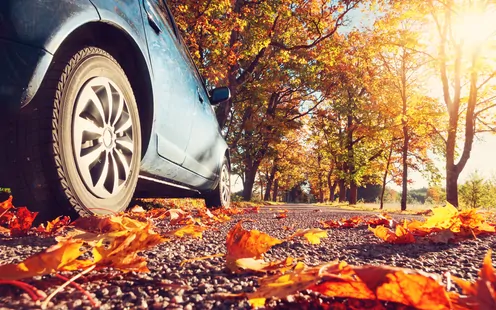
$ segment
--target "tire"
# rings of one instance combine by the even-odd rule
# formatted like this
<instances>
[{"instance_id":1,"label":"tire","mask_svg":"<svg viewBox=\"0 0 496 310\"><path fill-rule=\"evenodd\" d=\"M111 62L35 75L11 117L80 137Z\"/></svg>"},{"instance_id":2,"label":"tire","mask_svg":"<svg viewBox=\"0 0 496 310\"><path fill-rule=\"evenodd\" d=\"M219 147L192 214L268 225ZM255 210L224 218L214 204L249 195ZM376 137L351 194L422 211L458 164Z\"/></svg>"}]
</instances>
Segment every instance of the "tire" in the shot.
<instances>
[{"instance_id":1,"label":"tire","mask_svg":"<svg viewBox=\"0 0 496 310\"><path fill-rule=\"evenodd\" d=\"M230 186L230 169L229 164L227 158L224 158L220 171L218 183L215 189L205 194L204 197L207 208L214 208L219 207L230 208L230 197L231 193Z\"/></svg>"},{"instance_id":2,"label":"tire","mask_svg":"<svg viewBox=\"0 0 496 310\"><path fill-rule=\"evenodd\" d=\"M100 214L113 213L124 210L132 199L138 178L141 155L141 136L138 109L132 88L123 70L114 58L104 50L94 47L87 47L75 52L66 51L58 53L33 101L21 110L19 117L12 126L13 132L8 133L11 151L7 156L11 167L1 170L8 170L15 205L26 205L30 210L39 211L41 219L49 219L61 214L66 214L72 217L82 216L95 213Z\"/></svg>"}]
</instances>

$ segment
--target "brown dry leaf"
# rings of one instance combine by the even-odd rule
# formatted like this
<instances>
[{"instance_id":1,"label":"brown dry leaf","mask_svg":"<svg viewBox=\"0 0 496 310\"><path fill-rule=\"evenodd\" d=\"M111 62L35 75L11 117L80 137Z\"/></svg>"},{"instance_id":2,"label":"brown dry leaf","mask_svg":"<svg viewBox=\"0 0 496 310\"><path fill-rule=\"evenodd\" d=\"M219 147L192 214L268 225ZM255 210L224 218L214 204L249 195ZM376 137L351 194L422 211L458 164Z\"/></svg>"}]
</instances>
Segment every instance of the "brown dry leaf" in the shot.
<instances>
[{"instance_id":1,"label":"brown dry leaf","mask_svg":"<svg viewBox=\"0 0 496 310\"><path fill-rule=\"evenodd\" d=\"M266 252L275 245L282 243L282 241L276 238L270 236L257 230L246 231L242 226L243 221L239 221L228 233L226 243L227 251L226 258L228 267L232 270L237 270L236 266L234 262L241 258L261 258L261 255Z\"/></svg>"},{"instance_id":2,"label":"brown dry leaf","mask_svg":"<svg viewBox=\"0 0 496 310\"><path fill-rule=\"evenodd\" d=\"M0 203L0 215L1 215L9 210L14 207L12 203L13 197L14 196L8 196L10 197L6 200Z\"/></svg>"},{"instance_id":3,"label":"brown dry leaf","mask_svg":"<svg viewBox=\"0 0 496 310\"><path fill-rule=\"evenodd\" d=\"M367 221L367 225L370 226L377 226L381 225L389 228L393 227L393 221L392 217L387 214L379 214L372 218Z\"/></svg>"},{"instance_id":4,"label":"brown dry leaf","mask_svg":"<svg viewBox=\"0 0 496 310\"><path fill-rule=\"evenodd\" d=\"M41 224L36 228L36 232L39 233L46 235L52 235L57 233L64 228L70 224L70 217L66 216L62 217L63 216L60 216L55 219L49 222L47 222L46 227L42 224Z\"/></svg>"},{"instance_id":5,"label":"brown dry leaf","mask_svg":"<svg viewBox=\"0 0 496 310\"><path fill-rule=\"evenodd\" d=\"M450 309L450 300L439 278L429 274L408 269L379 266L364 266L358 267L350 266L343 262L338 263L328 263L320 266L310 267L299 264L286 274L270 276L263 278L259 281L260 285L256 292L244 294L253 307L263 307L268 297L285 298L303 290L312 290L331 297L350 298L369 300L377 300L398 303L419 309ZM236 297L240 294L226 295Z\"/></svg>"},{"instance_id":6,"label":"brown dry leaf","mask_svg":"<svg viewBox=\"0 0 496 310\"><path fill-rule=\"evenodd\" d=\"M388 243L397 244L406 244L415 243L415 239L413 235L406 229L403 226L397 225L394 233L389 228L382 226L378 226L375 228L369 227L368 229L374 233L374 235Z\"/></svg>"},{"instance_id":7,"label":"brown dry leaf","mask_svg":"<svg viewBox=\"0 0 496 310\"><path fill-rule=\"evenodd\" d=\"M193 219L190 212L187 212L180 209L170 209L165 212L165 216L170 217L170 224L173 225L189 225L194 223Z\"/></svg>"},{"instance_id":8,"label":"brown dry leaf","mask_svg":"<svg viewBox=\"0 0 496 310\"><path fill-rule=\"evenodd\" d=\"M128 271L147 272L146 262L146 258L138 255L139 252L145 250L162 243L167 240L154 231L150 223L143 228L130 231L117 231L111 232L99 237L99 241L92 251L94 264L98 267L111 267L119 269L122 271ZM104 245L110 241L110 245Z\"/></svg>"},{"instance_id":9,"label":"brown dry leaf","mask_svg":"<svg viewBox=\"0 0 496 310\"><path fill-rule=\"evenodd\" d=\"M445 229L428 235L428 239L433 243L446 244L455 239L455 235L451 230L447 229Z\"/></svg>"},{"instance_id":10,"label":"brown dry leaf","mask_svg":"<svg viewBox=\"0 0 496 310\"><path fill-rule=\"evenodd\" d=\"M296 231L293 235L288 238L288 240L292 239L296 237L302 236L311 244L320 244L320 239L323 238L328 238L327 231L316 228L312 228L310 229L306 229L302 230L300 229Z\"/></svg>"},{"instance_id":11,"label":"brown dry leaf","mask_svg":"<svg viewBox=\"0 0 496 310\"><path fill-rule=\"evenodd\" d=\"M287 217L288 210L286 209L282 210L278 210L278 214L275 215L275 218L278 219L282 219Z\"/></svg>"},{"instance_id":12,"label":"brown dry leaf","mask_svg":"<svg viewBox=\"0 0 496 310\"><path fill-rule=\"evenodd\" d=\"M207 227L191 224L179 228L175 230L167 232L165 236L172 236L181 237L190 236L194 238L202 238L203 231L207 230Z\"/></svg>"},{"instance_id":13,"label":"brown dry leaf","mask_svg":"<svg viewBox=\"0 0 496 310\"><path fill-rule=\"evenodd\" d=\"M8 264L0 266L0 279L7 280L17 280L31 277L39 275L45 275L64 270L75 270L81 267L88 266L90 262L86 261L77 261L77 258L84 252L80 250L83 245L83 241L77 240L66 240L50 247L43 251L32 256L17 264Z\"/></svg>"},{"instance_id":14,"label":"brown dry leaf","mask_svg":"<svg viewBox=\"0 0 496 310\"><path fill-rule=\"evenodd\" d=\"M240 269L260 272L277 271L284 272L292 267L296 264L296 260L290 257L289 257L284 260L277 261L273 262L267 262L261 259L249 258L243 258L235 260L235 265Z\"/></svg>"},{"instance_id":15,"label":"brown dry leaf","mask_svg":"<svg viewBox=\"0 0 496 310\"><path fill-rule=\"evenodd\" d=\"M306 289L310 286L318 281L319 277L318 272L305 266L303 269L294 270L283 275L275 275L262 278L259 282L260 286L256 292L246 294L250 304L253 307L263 307L267 298L275 297L282 299ZM301 264L296 266L302 266Z\"/></svg>"},{"instance_id":16,"label":"brown dry leaf","mask_svg":"<svg viewBox=\"0 0 496 310\"><path fill-rule=\"evenodd\" d=\"M9 226L11 236L23 236L27 235L32 226L34 220L39 212L33 212L29 211L26 207L19 207L16 211L14 216L10 219Z\"/></svg>"}]
</instances>

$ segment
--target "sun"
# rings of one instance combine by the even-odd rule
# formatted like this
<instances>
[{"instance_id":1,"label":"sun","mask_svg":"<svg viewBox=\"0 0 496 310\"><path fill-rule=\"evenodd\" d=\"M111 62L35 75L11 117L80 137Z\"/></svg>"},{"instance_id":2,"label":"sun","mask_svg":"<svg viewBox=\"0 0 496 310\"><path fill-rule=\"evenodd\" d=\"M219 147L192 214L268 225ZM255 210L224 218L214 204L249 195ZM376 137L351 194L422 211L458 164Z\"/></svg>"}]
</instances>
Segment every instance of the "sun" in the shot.
<instances>
[{"instance_id":1,"label":"sun","mask_svg":"<svg viewBox=\"0 0 496 310\"><path fill-rule=\"evenodd\" d=\"M480 1L486 3L483 5L475 5L473 4L468 7L459 10L453 17L453 37L465 46L465 48L472 49L477 49L487 42L496 40L496 3L492 3L488 4L487 1Z\"/></svg>"}]
</instances>

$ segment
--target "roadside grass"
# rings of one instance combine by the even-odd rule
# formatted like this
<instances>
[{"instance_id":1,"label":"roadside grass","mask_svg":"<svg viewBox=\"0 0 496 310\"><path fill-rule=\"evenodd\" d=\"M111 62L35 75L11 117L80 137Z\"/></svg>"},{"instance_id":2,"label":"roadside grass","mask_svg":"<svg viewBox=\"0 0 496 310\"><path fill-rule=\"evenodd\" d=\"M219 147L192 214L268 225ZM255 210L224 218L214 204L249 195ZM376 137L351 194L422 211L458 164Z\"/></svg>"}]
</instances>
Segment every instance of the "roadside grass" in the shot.
<instances>
[{"instance_id":1,"label":"roadside grass","mask_svg":"<svg viewBox=\"0 0 496 310\"><path fill-rule=\"evenodd\" d=\"M347 203L338 203L317 203L313 205L324 207L328 207L337 208L345 210L379 212L377 213L384 212L396 214L416 215L421 214L428 214L432 208L438 207L441 205L423 204L407 204L407 210L402 211L399 203L388 203L384 204L384 208L380 210L380 204L374 203L361 203L354 205L350 205Z\"/></svg>"}]
</instances>

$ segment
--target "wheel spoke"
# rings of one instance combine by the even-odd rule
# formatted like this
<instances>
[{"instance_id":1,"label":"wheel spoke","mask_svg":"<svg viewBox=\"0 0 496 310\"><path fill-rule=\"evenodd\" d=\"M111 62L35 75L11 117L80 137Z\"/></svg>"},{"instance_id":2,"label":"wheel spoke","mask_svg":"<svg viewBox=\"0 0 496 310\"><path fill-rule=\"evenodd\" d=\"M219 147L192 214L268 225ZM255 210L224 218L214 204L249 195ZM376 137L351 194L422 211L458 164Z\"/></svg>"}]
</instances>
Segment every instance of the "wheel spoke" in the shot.
<instances>
[{"instance_id":1,"label":"wheel spoke","mask_svg":"<svg viewBox=\"0 0 496 310\"><path fill-rule=\"evenodd\" d=\"M81 149L80 160L80 164L88 170L91 170L96 163L105 148L103 144L101 143L91 147L85 149Z\"/></svg>"},{"instance_id":2,"label":"wheel spoke","mask_svg":"<svg viewBox=\"0 0 496 310\"><path fill-rule=\"evenodd\" d=\"M113 179L112 185L112 189L108 191L112 194L119 188L120 184L120 173L117 160L116 159L114 155L114 152L111 152L110 154L112 165L112 175L111 175Z\"/></svg>"},{"instance_id":3,"label":"wheel spoke","mask_svg":"<svg viewBox=\"0 0 496 310\"><path fill-rule=\"evenodd\" d=\"M103 133L103 128L100 127L93 121L82 117L78 117L75 122L75 135L81 135L82 137L82 143L83 143L90 140L95 140L101 137Z\"/></svg>"},{"instance_id":4,"label":"wheel spoke","mask_svg":"<svg viewBox=\"0 0 496 310\"><path fill-rule=\"evenodd\" d=\"M128 136L124 136L116 139L116 147L126 153L133 153L134 147L133 142Z\"/></svg>"},{"instance_id":5,"label":"wheel spoke","mask_svg":"<svg viewBox=\"0 0 496 310\"><path fill-rule=\"evenodd\" d=\"M106 182L109 175L110 162L108 154L105 154L104 160L102 164L102 168L100 172L98 174L100 175L97 175L97 182L95 183L95 187L100 189L104 187Z\"/></svg>"},{"instance_id":6,"label":"wheel spoke","mask_svg":"<svg viewBox=\"0 0 496 310\"><path fill-rule=\"evenodd\" d=\"M132 127L132 121L128 114L126 113L122 113L121 116L121 118L117 121L115 126L116 128L116 134L121 134L123 133Z\"/></svg>"},{"instance_id":7,"label":"wheel spoke","mask_svg":"<svg viewBox=\"0 0 496 310\"><path fill-rule=\"evenodd\" d=\"M99 95L98 96L97 92L99 88L97 87L91 87L92 91L88 92L89 100L92 103L93 109L90 108L90 110L94 116L99 118L99 120L103 126L106 122L106 118L104 108ZM94 112L95 108L98 115L94 115Z\"/></svg>"},{"instance_id":8,"label":"wheel spoke","mask_svg":"<svg viewBox=\"0 0 496 310\"><path fill-rule=\"evenodd\" d=\"M122 170L124 174L122 176L124 177L123 180L127 179L128 174L129 176L130 170L130 164L131 158L130 156L128 160L128 157L124 155L121 151L117 150L115 150L115 157L118 161L119 162L119 166Z\"/></svg>"},{"instance_id":9,"label":"wheel spoke","mask_svg":"<svg viewBox=\"0 0 496 310\"><path fill-rule=\"evenodd\" d=\"M122 115L124 108L124 101L123 96L121 96L117 94L117 95L118 96L114 95L114 100L117 101L117 104L112 106L114 106L113 115L114 113L114 118L112 121L111 126L116 126Z\"/></svg>"}]
</instances>

